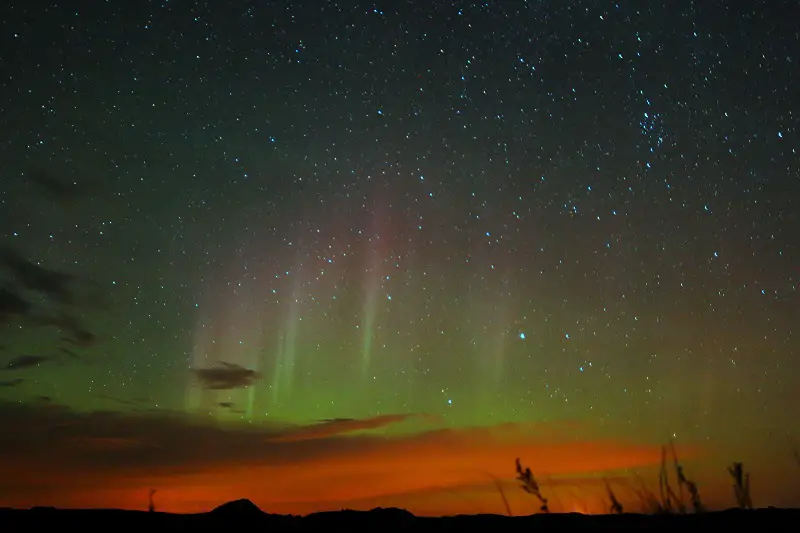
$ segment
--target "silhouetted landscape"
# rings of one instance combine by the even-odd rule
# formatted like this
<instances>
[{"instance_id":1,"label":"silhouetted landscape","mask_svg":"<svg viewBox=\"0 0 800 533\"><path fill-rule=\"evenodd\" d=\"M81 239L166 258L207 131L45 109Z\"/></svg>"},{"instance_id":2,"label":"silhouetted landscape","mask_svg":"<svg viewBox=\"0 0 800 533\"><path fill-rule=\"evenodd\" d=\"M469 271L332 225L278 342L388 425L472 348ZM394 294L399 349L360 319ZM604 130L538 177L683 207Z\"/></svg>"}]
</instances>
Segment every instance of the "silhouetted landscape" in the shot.
<instances>
[{"instance_id":1,"label":"silhouetted landscape","mask_svg":"<svg viewBox=\"0 0 800 533\"><path fill-rule=\"evenodd\" d=\"M370 0L210 1L1 0L0 13L0 530L113 529L402 530L483 530L768 529L797 525L800 506L800 213L797 1Z\"/></svg>"},{"instance_id":2,"label":"silhouetted landscape","mask_svg":"<svg viewBox=\"0 0 800 533\"><path fill-rule=\"evenodd\" d=\"M151 528L176 529L227 529L233 527L253 527L265 531L456 531L546 531L561 530L622 531L628 530L675 531L679 527L700 531L739 529L785 529L800 523L800 511L769 508L756 510L735 509L698 515L650 515L632 514L614 515L542 514L519 517L509 517L498 515L462 515L450 517L418 517L404 510L379 508L368 511L348 511L315 513L307 516L276 515L264 512L248 500L237 500L223 505L207 513L193 514L178 514L138 511L104 510L62 510L51 508L35 508L28 510L0 509L0 528L108 528L123 527L129 529Z\"/></svg>"},{"instance_id":3,"label":"silhouetted landscape","mask_svg":"<svg viewBox=\"0 0 800 533\"><path fill-rule=\"evenodd\" d=\"M732 489L738 507L721 511L706 511L697 486L687 478L673 446L664 446L656 491L652 491L643 484L636 493L646 513L626 513L623 504L606 480L608 509L606 514L552 513L548 498L531 470L517 458L515 465L519 487L541 504L539 514L514 516L502 486L498 483L498 493L505 504L507 515L489 514L464 514L438 517L418 516L404 509L379 507L366 511L346 509L298 515L265 512L248 499L240 499L223 504L208 512L185 514L158 512L154 497L158 491L150 488L147 511L107 509L60 509L53 507L34 507L30 509L0 509L0 527L25 528L114 528L124 524L126 528L144 528L204 530L236 527L259 528L270 531L486 531L561 530L620 531L635 530L664 531L685 528L702 531L750 528L785 528L800 523L800 510L773 508L754 509L750 492L750 477L742 463L735 463L727 469L733 481ZM668 453L672 454L675 482L670 482Z\"/></svg>"}]
</instances>

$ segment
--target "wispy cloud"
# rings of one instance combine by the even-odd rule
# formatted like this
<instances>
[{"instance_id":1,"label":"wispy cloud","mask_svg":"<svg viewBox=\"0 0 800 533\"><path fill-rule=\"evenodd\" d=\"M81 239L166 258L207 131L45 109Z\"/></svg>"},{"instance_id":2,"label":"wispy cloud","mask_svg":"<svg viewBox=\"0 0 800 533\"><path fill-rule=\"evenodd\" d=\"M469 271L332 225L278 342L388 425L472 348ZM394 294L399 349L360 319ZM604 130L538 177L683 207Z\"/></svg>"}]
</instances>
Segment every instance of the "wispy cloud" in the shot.
<instances>
[{"instance_id":1,"label":"wispy cloud","mask_svg":"<svg viewBox=\"0 0 800 533\"><path fill-rule=\"evenodd\" d=\"M26 289L40 292L62 303L69 304L73 303L73 297L68 284L73 280L73 276L65 273L43 267L23 257L9 246L1 246L0 251L0 260L4 266L10 270L18 282Z\"/></svg>"},{"instance_id":2,"label":"wispy cloud","mask_svg":"<svg viewBox=\"0 0 800 533\"><path fill-rule=\"evenodd\" d=\"M574 431L559 432L559 425L509 424L494 427L451 429L441 427L434 418L421 415L395 414L363 419L334 419L303 426L279 423L231 424L174 413L151 414L106 412L78 413L51 403L31 405L0 404L0 427L10 431L0 431L0 468L9 474L0 482L0 504L108 505L139 507L140 492L157 485L168 509L184 511L197 511L233 498L250 497L265 509L283 512L304 512L368 502L372 505L404 502L415 510L427 510L424 495L434 490L441 508L448 493L461 493L478 483L488 488L483 497L499 505L491 476L513 484L513 459L519 455L541 475L584 477L608 470L658 464L660 447L611 439L576 440ZM409 424L400 431L385 431L394 424Z\"/></svg>"},{"instance_id":3,"label":"wispy cloud","mask_svg":"<svg viewBox=\"0 0 800 533\"><path fill-rule=\"evenodd\" d=\"M31 304L15 292L4 288L0 288L0 323L5 323L14 316L25 317L31 312Z\"/></svg>"},{"instance_id":4,"label":"wispy cloud","mask_svg":"<svg viewBox=\"0 0 800 533\"><path fill-rule=\"evenodd\" d=\"M54 315L49 315L37 316L30 321L41 326L49 326L57 328L65 333L61 340L78 347L89 347L94 344L96 339L95 335L83 326L79 320L72 316L62 313ZM61 349L61 351L69 355L70 353L75 354L67 349Z\"/></svg>"},{"instance_id":5,"label":"wispy cloud","mask_svg":"<svg viewBox=\"0 0 800 533\"><path fill-rule=\"evenodd\" d=\"M376 429L408 420L412 418L429 418L424 415L398 414L383 415L365 419L336 419L324 420L317 424L302 427L295 430L291 430L272 438L273 441L290 442L312 439L322 439L334 436L366 430Z\"/></svg>"},{"instance_id":6,"label":"wispy cloud","mask_svg":"<svg viewBox=\"0 0 800 533\"><path fill-rule=\"evenodd\" d=\"M65 359L78 360L83 358L69 349L63 348L59 348L57 353L46 355L37 355L27 354L19 355L10 359L5 365L5 369L11 371L21 370L38 366L42 364Z\"/></svg>"},{"instance_id":7,"label":"wispy cloud","mask_svg":"<svg viewBox=\"0 0 800 533\"><path fill-rule=\"evenodd\" d=\"M72 203L81 197L89 195L92 191L92 185L87 184L85 178L80 181L73 179L69 179L59 176L44 169L38 168L29 170L26 175L30 182L46 195L61 203Z\"/></svg>"},{"instance_id":8,"label":"wispy cloud","mask_svg":"<svg viewBox=\"0 0 800 533\"><path fill-rule=\"evenodd\" d=\"M59 347L58 350L63 354L73 359L81 359L81 356L72 350L64 347Z\"/></svg>"},{"instance_id":9,"label":"wispy cloud","mask_svg":"<svg viewBox=\"0 0 800 533\"><path fill-rule=\"evenodd\" d=\"M20 370L37 366L41 364L55 359L55 356L51 355L20 355L13 358L7 363L6 368L8 370Z\"/></svg>"},{"instance_id":10,"label":"wispy cloud","mask_svg":"<svg viewBox=\"0 0 800 533\"><path fill-rule=\"evenodd\" d=\"M4 267L11 275L13 281L8 287L0 288L0 323L7 323L15 319L29 325L45 327L54 327L60 329L64 334L61 340L75 346L83 348L93 346L97 340L95 334L88 330L79 320L67 313L64 309L74 309L79 303L89 303L99 299L95 297L80 296L74 285L77 280L75 275L44 267L35 262L8 245L0 245L0 267ZM53 305L62 309L58 312L52 313ZM31 293L38 293L36 298L31 298Z\"/></svg>"},{"instance_id":11,"label":"wispy cloud","mask_svg":"<svg viewBox=\"0 0 800 533\"><path fill-rule=\"evenodd\" d=\"M236 364L221 362L218 367L193 369L193 372L198 379L202 387L211 390L227 390L247 387L255 382L259 376L256 371L248 369Z\"/></svg>"}]
</instances>

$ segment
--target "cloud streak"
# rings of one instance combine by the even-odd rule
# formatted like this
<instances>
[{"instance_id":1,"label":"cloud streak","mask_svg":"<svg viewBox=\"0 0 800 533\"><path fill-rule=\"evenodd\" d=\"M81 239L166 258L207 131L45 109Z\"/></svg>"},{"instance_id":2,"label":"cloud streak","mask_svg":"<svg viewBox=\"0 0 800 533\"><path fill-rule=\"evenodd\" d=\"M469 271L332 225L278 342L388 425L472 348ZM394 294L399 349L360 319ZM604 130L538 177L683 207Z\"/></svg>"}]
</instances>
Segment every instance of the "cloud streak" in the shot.
<instances>
[{"instance_id":1,"label":"cloud streak","mask_svg":"<svg viewBox=\"0 0 800 533\"><path fill-rule=\"evenodd\" d=\"M313 439L324 439L333 436L381 428L390 425L406 421L413 418L430 418L423 415L395 414L391 415L383 415L365 419L335 419L325 420L317 424L304 427L275 436L271 440L275 442L294 442Z\"/></svg>"},{"instance_id":2,"label":"cloud streak","mask_svg":"<svg viewBox=\"0 0 800 533\"><path fill-rule=\"evenodd\" d=\"M7 323L12 317L17 316L25 317L31 312L31 304L20 296L15 292L4 288L0 288L0 323Z\"/></svg>"},{"instance_id":3,"label":"cloud streak","mask_svg":"<svg viewBox=\"0 0 800 533\"><path fill-rule=\"evenodd\" d=\"M80 321L74 317L64 313L60 313L55 315L47 315L34 318L30 321L38 326L55 327L67 334L60 339L63 341L82 348L90 347L96 342L96 336L82 325ZM65 353L70 354L68 350L61 350Z\"/></svg>"},{"instance_id":4,"label":"cloud streak","mask_svg":"<svg viewBox=\"0 0 800 533\"><path fill-rule=\"evenodd\" d=\"M79 183L74 180L70 181L59 177L52 173L43 169L32 169L26 173L29 181L45 194L51 197L58 202L70 204L82 197L89 195L92 191L90 187L84 183Z\"/></svg>"},{"instance_id":5,"label":"cloud streak","mask_svg":"<svg viewBox=\"0 0 800 533\"><path fill-rule=\"evenodd\" d=\"M48 355L35 355L25 354L14 357L7 362L5 366L5 370L12 371L23 370L29 368L36 367L42 364L64 359L75 360L82 360L83 357L69 349L60 347L57 353Z\"/></svg>"},{"instance_id":6,"label":"cloud streak","mask_svg":"<svg viewBox=\"0 0 800 533\"><path fill-rule=\"evenodd\" d=\"M1 246L0 251L0 261L9 269L16 279L25 289L42 293L61 303L68 304L73 304L73 296L69 286L74 276L40 266L24 258L9 246Z\"/></svg>"},{"instance_id":7,"label":"cloud streak","mask_svg":"<svg viewBox=\"0 0 800 533\"><path fill-rule=\"evenodd\" d=\"M11 371L20 370L37 366L41 364L55 359L55 356L51 355L20 355L9 360L6 366L6 369Z\"/></svg>"},{"instance_id":8,"label":"cloud streak","mask_svg":"<svg viewBox=\"0 0 800 533\"><path fill-rule=\"evenodd\" d=\"M0 323L8 323L16 319L33 326L58 328L65 333L61 340L74 346L83 348L93 346L96 342L96 336L82 325L78 319L64 312L64 308L73 308L81 302L87 303L98 298L92 297L80 296L73 286L78 277L71 274L43 267L25 257L9 245L0 245L0 265L8 271L13 279L9 287L0 288ZM63 309L53 314L50 308L55 304ZM36 293L39 297L32 299L29 293Z\"/></svg>"},{"instance_id":9,"label":"cloud streak","mask_svg":"<svg viewBox=\"0 0 800 533\"><path fill-rule=\"evenodd\" d=\"M251 385L260 377L256 371L248 369L236 364L221 362L218 367L193 369L193 372L199 381L202 387L209 390L229 390L246 387Z\"/></svg>"},{"instance_id":10,"label":"cloud streak","mask_svg":"<svg viewBox=\"0 0 800 533\"><path fill-rule=\"evenodd\" d=\"M572 430L567 438L555 425L513 424L481 428L447 429L437 426L435 418L419 415L393 414L364 419L336 419L303 426L282 423L232 424L175 413L156 414L104 412L78 413L51 403L31 405L0 404L0 469L8 473L0 483L0 505L91 505L139 507L142 490L158 486L165 508L184 512L198 511L237 497L250 497L262 507L275 512L303 512L356 505L403 505L420 512L448 509L443 500L480 485L481 498L500 508L492 475L513 486L513 459L519 455L538 473L581 478L614 469L654 465L660 460L659 446L612 439L576 440ZM438 504L428 504L424 494L436 492Z\"/></svg>"}]
</instances>

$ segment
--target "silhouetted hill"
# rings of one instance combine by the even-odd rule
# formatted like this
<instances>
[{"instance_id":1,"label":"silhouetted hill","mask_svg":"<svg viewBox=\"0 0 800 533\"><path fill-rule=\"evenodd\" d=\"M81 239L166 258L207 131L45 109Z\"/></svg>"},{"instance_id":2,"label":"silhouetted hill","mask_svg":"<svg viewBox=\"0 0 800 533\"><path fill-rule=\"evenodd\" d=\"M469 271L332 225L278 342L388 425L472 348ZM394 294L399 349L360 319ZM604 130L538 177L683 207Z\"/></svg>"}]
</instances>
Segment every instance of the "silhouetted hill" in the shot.
<instances>
[{"instance_id":1,"label":"silhouetted hill","mask_svg":"<svg viewBox=\"0 0 800 533\"><path fill-rule=\"evenodd\" d=\"M265 514L261 509L248 499L241 499L229 502L228 502L219 506L210 512L213 514L218 515L228 515L241 517L244 516L250 516L257 518Z\"/></svg>"},{"instance_id":2,"label":"silhouetted hill","mask_svg":"<svg viewBox=\"0 0 800 533\"><path fill-rule=\"evenodd\" d=\"M125 529L150 528L210 529L229 530L233 527L253 527L266 528L270 531L372 531L379 527L381 531L449 531L464 530L487 531L565 530L618 531L674 531L678 528L689 528L693 530L766 528L779 530L796 529L800 523L800 510L764 509L750 511L734 510L693 515L638 515L634 514L594 516L575 514L559 514L510 517L495 515L463 515L439 518L417 517L402 509L375 509L371 511L344 511L315 513L304 517L265 513L249 500L239 500L222 505L207 513L184 515L155 512L112 510L62 510L42 507L26 510L0 509L0 531L13 531L34 528L66 528L99 529L124 527Z\"/></svg>"}]
</instances>

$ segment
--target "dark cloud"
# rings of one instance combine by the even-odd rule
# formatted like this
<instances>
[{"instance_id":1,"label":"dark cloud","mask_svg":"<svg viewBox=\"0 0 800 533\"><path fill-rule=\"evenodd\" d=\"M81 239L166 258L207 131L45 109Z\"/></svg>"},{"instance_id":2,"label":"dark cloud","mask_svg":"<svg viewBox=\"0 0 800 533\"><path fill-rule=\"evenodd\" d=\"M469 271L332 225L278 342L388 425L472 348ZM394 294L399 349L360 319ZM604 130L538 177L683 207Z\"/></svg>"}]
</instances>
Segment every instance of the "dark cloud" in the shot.
<instances>
[{"instance_id":1,"label":"dark cloud","mask_svg":"<svg viewBox=\"0 0 800 533\"><path fill-rule=\"evenodd\" d=\"M129 399L113 396L106 394L95 394L94 397L98 399L109 401L120 405L132 407L138 407L142 405L147 403L149 400L145 398L137 397Z\"/></svg>"},{"instance_id":2,"label":"dark cloud","mask_svg":"<svg viewBox=\"0 0 800 533\"><path fill-rule=\"evenodd\" d=\"M30 320L37 325L55 327L67 334L60 340L81 348L85 348L93 346L96 340L96 336L85 328L77 318L64 313L60 313L56 315L48 315L37 317ZM75 353L63 347L61 351L67 355Z\"/></svg>"},{"instance_id":3,"label":"dark cloud","mask_svg":"<svg viewBox=\"0 0 800 533\"><path fill-rule=\"evenodd\" d=\"M116 397L105 394L97 394L93 397L100 399L110 401L118 404L127 406L136 405L137 402L134 400L130 400Z\"/></svg>"},{"instance_id":4,"label":"dark cloud","mask_svg":"<svg viewBox=\"0 0 800 533\"><path fill-rule=\"evenodd\" d=\"M91 332L82 328L69 330L70 335L61 338L61 340L80 348L88 348L94 346L96 343L97 337Z\"/></svg>"},{"instance_id":5,"label":"dark cloud","mask_svg":"<svg viewBox=\"0 0 800 533\"><path fill-rule=\"evenodd\" d=\"M222 362L219 366L211 368L197 369L193 370L203 388L211 390L227 390L246 387L251 385L260 377L256 371L248 369L236 364Z\"/></svg>"},{"instance_id":6,"label":"dark cloud","mask_svg":"<svg viewBox=\"0 0 800 533\"><path fill-rule=\"evenodd\" d=\"M422 416L420 415L396 414L390 415L382 415L366 419L360 419L340 418L324 420L317 424L300 428L296 430L287 432L274 438L285 442L312 439L320 439L342 434L365 430L376 429L381 427L406 421L414 416Z\"/></svg>"},{"instance_id":7,"label":"dark cloud","mask_svg":"<svg viewBox=\"0 0 800 533\"><path fill-rule=\"evenodd\" d=\"M13 358L7 363L6 368L8 370L19 370L31 367L38 366L38 365L55 359L55 356L51 355L20 355Z\"/></svg>"},{"instance_id":8,"label":"dark cloud","mask_svg":"<svg viewBox=\"0 0 800 533\"><path fill-rule=\"evenodd\" d=\"M42 293L63 304L72 304L74 299L69 284L74 279L72 275L46 268L24 258L8 245L0 247L0 261L11 271L18 283L26 289Z\"/></svg>"},{"instance_id":9,"label":"dark cloud","mask_svg":"<svg viewBox=\"0 0 800 533\"><path fill-rule=\"evenodd\" d=\"M81 359L81 356L75 352L67 348L63 347L59 347L58 350L65 355L73 359Z\"/></svg>"},{"instance_id":10,"label":"dark cloud","mask_svg":"<svg viewBox=\"0 0 800 533\"><path fill-rule=\"evenodd\" d=\"M373 447L367 436L343 438L343 434L353 431L355 422L359 427L376 429L407 419L408 415L388 416L342 423L334 421L305 427L284 424L238 425L223 425L213 420L168 412L144 414L132 412L77 412L51 402L34 405L0 403L0 427L15 429L0 432L0 463L22 457L41 463L61 463L95 469L113 466L120 468L180 468L189 464L212 465L216 463L246 464L253 462L262 464L294 462L322 454L350 454L359 447ZM355 438L367 439L357 444ZM303 439L292 438L302 433ZM314 430L317 425L325 429Z\"/></svg>"},{"instance_id":11,"label":"dark cloud","mask_svg":"<svg viewBox=\"0 0 800 533\"><path fill-rule=\"evenodd\" d=\"M90 331L76 318L63 311L53 314L34 309L32 302L23 295L27 290L49 298L59 304L74 309L79 300L96 301L95 297L85 298L77 294L72 287L75 276L40 266L25 258L11 247L7 245L0 245L0 264L9 271L14 279L14 287L0 288L0 324L9 322L14 318L19 318L26 324L44 327L56 327L65 333L61 340L74 346L84 348L93 346L97 340L96 335Z\"/></svg>"},{"instance_id":12,"label":"dark cloud","mask_svg":"<svg viewBox=\"0 0 800 533\"><path fill-rule=\"evenodd\" d=\"M59 348L59 353L48 355L32 355L24 354L13 358L7 363L6 368L8 370L19 370L36 366L40 364L61 359L62 360L66 357L73 360L82 359L82 357L68 349L64 348Z\"/></svg>"},{"instance_id":13,"label":"dark cloud","mask_svg":"<svg viewBox=\"0 0 800 533\"><path fill-rule=\"evenodd\" d=\"M4 288L0 288L0 323L8 321L13 315L25 317L31 312L31 304L16 293Z\"/></svg>"},{"instance_id":14,"label":"dark cloud","mask_svg":"<svg viewBox=\"0 0 800 533\"><path fill-rule=\"evenodd\" d=\"M89 195L92 191L92 187L86 183L86 179L80 181L61 177L44 169L32 169L26 173L26 176L32 184L36 186L42 193L56 201L62 203L71 203L84 196Z\"/></svg>"},{"instance_id":15,"label":"dark cloud","mask_svg":"<svg viewBox=\"0 0 800 533\"><path fill-rule=\"evenodd\" d=\"M24 382L24 379L20 378L10 380L6 381L0 381L0 388L6 388L15 387L19 385Z\"/></svg>"}]
</instances>

